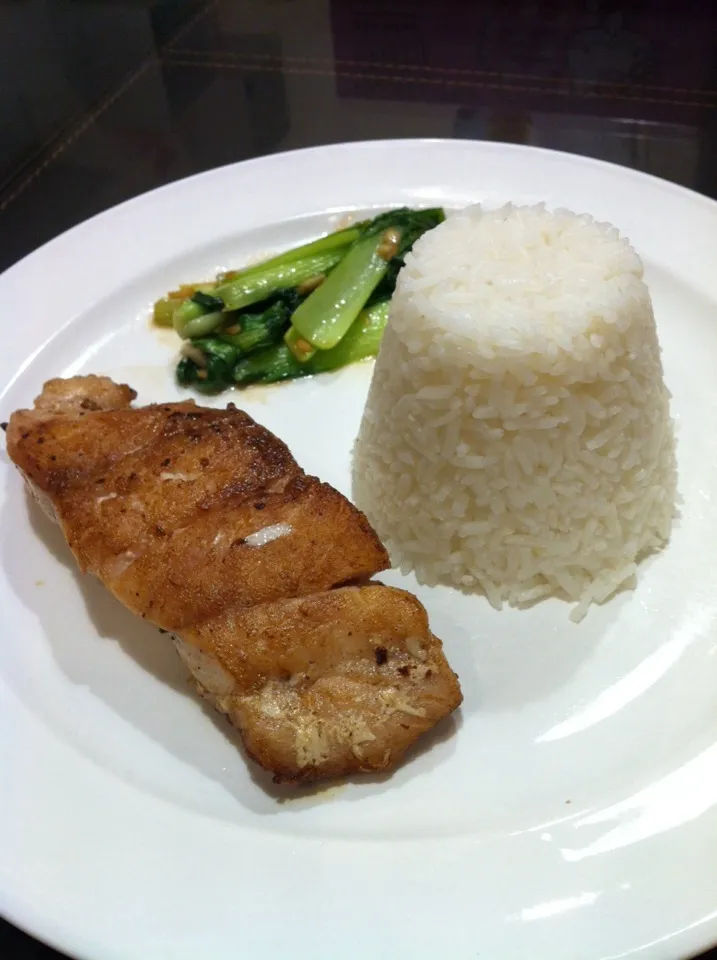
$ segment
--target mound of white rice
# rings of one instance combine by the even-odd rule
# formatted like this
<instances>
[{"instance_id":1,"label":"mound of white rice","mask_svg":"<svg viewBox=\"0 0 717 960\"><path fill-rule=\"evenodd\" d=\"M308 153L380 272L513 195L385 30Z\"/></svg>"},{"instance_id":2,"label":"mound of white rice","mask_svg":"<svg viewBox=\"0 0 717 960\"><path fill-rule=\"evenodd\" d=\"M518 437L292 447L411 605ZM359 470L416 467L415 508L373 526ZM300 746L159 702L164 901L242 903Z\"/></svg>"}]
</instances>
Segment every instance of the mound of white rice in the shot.
<instances>
[{"instance_id":1,"label":"mound of white rice","mask_svg":"<svg viewBox=\"0 0 717 960\"><path fill-rule=\"evenodd\" d=\"M570 617L580 620L592 602L602 602L623 586L633 586L638 559L667 542L675 512L676 474L673 431L652 307L639 256L614 227L568 212L510 205L490 213L477 206L454 215L418 240L400 275L355 449L354 497L388 547L394 563L429 584L441 582L484 591L491 603L522 605L553 594L578 603Z\"/></svg>"}]
</instances>

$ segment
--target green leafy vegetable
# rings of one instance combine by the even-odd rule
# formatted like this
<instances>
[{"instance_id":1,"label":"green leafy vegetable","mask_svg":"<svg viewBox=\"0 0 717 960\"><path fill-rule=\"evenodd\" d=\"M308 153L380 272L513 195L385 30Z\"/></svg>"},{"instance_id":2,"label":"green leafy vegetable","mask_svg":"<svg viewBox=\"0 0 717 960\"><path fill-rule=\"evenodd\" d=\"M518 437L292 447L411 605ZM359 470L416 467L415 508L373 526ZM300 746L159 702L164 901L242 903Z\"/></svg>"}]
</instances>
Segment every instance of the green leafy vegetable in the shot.
<instances>
[{"instance_id":1,"label":"green leafy vegetable","mask_svg":"<svg viewBox=\"0 0 717 960\"><path fill-rule=\"evenodd\" d=\"M307 297L292 317L292 326L300 337L291 333L287 342L299 360L304 362L309 358L294 348L299 338L319 350L331 349L338 344L378 286L391 271L394 286L396 272L391 269L393 258L402 258L421 234L443 220L443 211L439 209L418 211L402 208L378 216L368 223L340 263L322 285Z\"/></svg>"},{"instance_id":2,"label":"green leafy vegetable","mask_svg":"<svg viewBox=\"0 0 717 960\"><path fill-rule=\"evenodd\" d=\"M226 310L236 310L247 307L267 298L279 290L298 286L303 282L319 274L329 273L342 259L343 251L339 249L268 267L257 268L219 285L214 289L214 295L222 300Z\"/></svg>"},{"instance_id":3,"label":"green leafy vegetable","mask_svg":"<svg viewBox=\"0 0 717 960\"><path fill-rule=\"evenodd\" d=\"M256 350L262 349L280 341L290 324L291 306L284 300L277 300L261 313L243 313L236 320L235 324L227 329L218 332L218 336L237 350L239 355L244 355Z\"/></svg>"},{"instance_id":4,"label":"green leafy vegetable","mask_svg":"<svg viewBox=\"0 0 717 960\"><path fill-rule=\"evenodd\" d=\"M235 382L241 386L256 383L271 383L331 371L376 355L378 351L388 317L389 304L384 302L362 312L339 344L331 350L318 351L306 362L300 363L285 343L256 353L238 361L233 372Z\"/></svg>"},{"instance_id":5,"label":"green leafy vegetable","mask_svg":"<svg viewBox=\"0 0 717 960\"><path fill-rule=\"evenodd\" d=\"M218 297L208 293L198 290L189 298L195 303L202 307L207 311L220 311L224 309L224 302Z\"/></svg>"},{"instance_id":6,"label":"green leafy vegetable","mask_svg":"<svg viewBox=\"0 0 717 960\"><path fill-rule=\"evenodd\" d=\"M388 316L388 306L405 256L420 235L444 220L442 209L414 210L402 207L286 251L265 262L223 276L213 283L184 285L154 305L154 322L165 327L171 325L185 342L176 373L178 383L206 393L216 393L231 386L275 382L326 372L377 354Z\"/></svg>"}]
</instances>

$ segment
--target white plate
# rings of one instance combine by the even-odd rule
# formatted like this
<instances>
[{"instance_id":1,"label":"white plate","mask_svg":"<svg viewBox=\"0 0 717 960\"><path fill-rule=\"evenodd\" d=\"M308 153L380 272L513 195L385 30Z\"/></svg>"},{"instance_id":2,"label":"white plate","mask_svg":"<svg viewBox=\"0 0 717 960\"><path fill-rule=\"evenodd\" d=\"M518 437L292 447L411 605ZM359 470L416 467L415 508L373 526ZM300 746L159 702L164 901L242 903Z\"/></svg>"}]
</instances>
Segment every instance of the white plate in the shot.
<instances>
[{"instance_id":1,"label":"white plate","mask_svg":"<svg viewBox=\"0 0 717 960\"><path fill-rule=\"evenodd\" d=\"M462 682L466 700L460 714L389 779L368 778L292 801L266 791L237 748L235 735L190 693L183 669L164 638L120 607L97 582L80 576L62 538L26 502L20 478L0 453L0 764L0 907L10 919L71 953L94 960L309 957L581 960L684 957L717 940L717 666L716 511L717 205L683 189L610 165L545 151L473 142L400 141L342 145L273 156L191 178L126 203L76 228L24 260L0 278L3 336L0 358L1 413L29 403L46 378L82 371L106 373L135 385L143 402L177 398L171 372L176 340L148 328L147 308L153 298L182 281L317 234L347 211L384 206L548 201L612 221L630 236L646 263L679 431L681 518L668 549L641 569L638 591L617 598L575 627L557 600L524 612L494 612L483 599L440 589L417 590ZM287 442L303 466L348 493L349 456L372 368L365 365L317 379L232 397Z\"/></svg>"}]
</instances>

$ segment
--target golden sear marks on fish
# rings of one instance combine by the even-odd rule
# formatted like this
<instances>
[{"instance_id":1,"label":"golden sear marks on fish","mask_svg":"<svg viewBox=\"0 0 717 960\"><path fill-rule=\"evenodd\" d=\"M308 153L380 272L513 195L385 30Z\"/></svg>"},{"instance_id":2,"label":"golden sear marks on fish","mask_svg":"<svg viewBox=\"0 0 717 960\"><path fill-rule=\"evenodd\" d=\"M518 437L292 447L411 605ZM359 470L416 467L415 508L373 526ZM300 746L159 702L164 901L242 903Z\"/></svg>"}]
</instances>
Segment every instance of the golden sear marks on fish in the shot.
<instances>
[{"instance_id":1,"label":"golden sear marks on fish","mask_svg":"<svg viewBox=\"0 0 717 960\"><path fill-rule=\"evenodd\" d=\"M240 730L248 753L280 781L303 782L392 767L416 739L461 703L460 687L429 627L425 610L412 594L366 581L388 565L388 555L363 515L336 490L303 472L284 443L232 404L223 411L186 402L133 407L134 390L99 376L49 381L33 409L14 412L7 429L8 452L49 515L57 519L81 568L97 576L130 610L176 636L177 650L193 676L200 692Z\"/></svg>"}]
</instances>

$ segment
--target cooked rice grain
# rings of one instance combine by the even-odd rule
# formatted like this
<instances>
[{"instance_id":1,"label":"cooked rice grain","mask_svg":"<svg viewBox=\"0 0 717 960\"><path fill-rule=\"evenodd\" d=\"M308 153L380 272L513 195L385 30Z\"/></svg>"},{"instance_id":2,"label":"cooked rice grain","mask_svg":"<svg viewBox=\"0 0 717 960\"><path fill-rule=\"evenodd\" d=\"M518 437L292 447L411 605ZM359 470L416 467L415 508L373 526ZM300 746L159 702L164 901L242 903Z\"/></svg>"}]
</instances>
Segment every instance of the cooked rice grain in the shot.
<instances>
[{"instance_id":1,"label":"cooked rice grain","mask_svg":"<svg viewBox=\"0 0 717 960\"><path fill-rule=\"evenodd\" d=\"M676 477L673 431L652 308L639 257L614 227L568 212L510 205L489 213L477 205L453 216L418 240L400 275L355 449L354 497L388 547L395 564L429 584L444 582L483 591L494 606L527 604L554 594L578 603L570 617L580 620L592 602L602 602L622 587L634 585L637 560L666 543L675 513Z\"/></svg>"}]
</instances>

